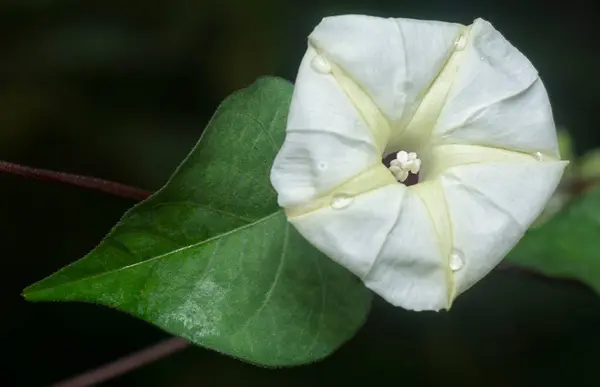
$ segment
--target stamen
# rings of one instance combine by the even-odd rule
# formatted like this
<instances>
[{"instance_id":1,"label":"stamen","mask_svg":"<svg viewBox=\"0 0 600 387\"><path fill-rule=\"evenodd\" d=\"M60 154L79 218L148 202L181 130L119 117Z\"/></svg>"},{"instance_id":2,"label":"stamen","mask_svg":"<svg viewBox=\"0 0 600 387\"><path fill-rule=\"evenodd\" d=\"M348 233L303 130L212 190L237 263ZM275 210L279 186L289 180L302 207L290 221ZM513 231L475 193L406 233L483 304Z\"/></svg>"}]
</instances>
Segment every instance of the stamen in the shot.
<instances>
[{"instance_id":1,"label":"stamen","mask_svg":"<svg viewBox=\"0 0 600 387\"><path fill-rule=\"evenodd\" d=\"M404 182L408 177L410 173L414 174L418 174L421 166L421 161L415 152L399 151L394 159L390 163L389 170L399 182Z\"/></svg>"}]
</instances>

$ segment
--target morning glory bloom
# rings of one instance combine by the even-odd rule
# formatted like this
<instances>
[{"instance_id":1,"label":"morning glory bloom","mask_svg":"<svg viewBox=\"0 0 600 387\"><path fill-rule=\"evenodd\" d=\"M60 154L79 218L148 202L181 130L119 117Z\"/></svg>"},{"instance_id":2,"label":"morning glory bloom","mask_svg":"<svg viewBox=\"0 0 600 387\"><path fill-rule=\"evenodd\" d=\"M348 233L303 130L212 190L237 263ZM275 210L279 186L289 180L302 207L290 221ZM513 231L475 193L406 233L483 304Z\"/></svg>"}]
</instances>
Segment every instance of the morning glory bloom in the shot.
<instances>
[{"instance_id":1,"label":"morning glory bloom","mask_svg":"<svg viewBox=\"0 0 600 387\"><path fill-rule=\"evenodd\" d=\"M301 63L290 108L285 141L272 166L271 180L290 223L314 246L359 277L364 284L392 304L411 310L448 310L454 299L491 271L514 246L542 210L558 185L567 162L560 160L554 123L547 93L532 63L487 22L478 18L471 26L442 22L348 15L325 18L308 37L308 48Z\"/></svg>"}]
</instances>

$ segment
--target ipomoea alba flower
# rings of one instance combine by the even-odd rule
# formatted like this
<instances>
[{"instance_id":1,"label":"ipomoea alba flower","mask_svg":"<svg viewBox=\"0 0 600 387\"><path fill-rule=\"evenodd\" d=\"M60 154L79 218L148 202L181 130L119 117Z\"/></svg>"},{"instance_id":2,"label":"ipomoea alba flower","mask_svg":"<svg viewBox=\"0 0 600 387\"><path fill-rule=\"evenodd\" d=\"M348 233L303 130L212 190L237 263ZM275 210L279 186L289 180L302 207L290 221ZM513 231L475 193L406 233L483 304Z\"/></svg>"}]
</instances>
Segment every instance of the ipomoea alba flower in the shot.
<instances>
[{"instance_id":1,"label":"ipomoea alba flower","mask_svg":"<svg viewBox=\"0 0 600 387\"><path fill-rule=\"evenodd\" d=\"M355 273L367 286L394 305L413 310L447 310L455 298L488 273L510 251L544 207L559 182L567 162L560 161L554 123L547 93L532 64L486 21L477 18L471 26L443 22L347 15L325 18L310 34L308 48L301 63L290 108L285 141L274 163L270 178L289 220L306 239L332 259ZM418 184L407 186L402 182L418 172ZM381 157L395 155L393 162L384 164Z\"/></svg>"}]
</instances>

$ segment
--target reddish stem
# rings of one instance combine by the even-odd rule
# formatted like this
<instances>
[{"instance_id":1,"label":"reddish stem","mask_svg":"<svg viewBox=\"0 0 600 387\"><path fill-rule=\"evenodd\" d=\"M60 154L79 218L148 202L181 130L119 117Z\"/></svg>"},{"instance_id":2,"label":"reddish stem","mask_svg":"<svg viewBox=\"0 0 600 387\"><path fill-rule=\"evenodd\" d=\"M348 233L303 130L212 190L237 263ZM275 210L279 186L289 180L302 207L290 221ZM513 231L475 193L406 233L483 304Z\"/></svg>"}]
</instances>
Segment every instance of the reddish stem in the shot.
<instances>
[{"instance_id":1,"label":"reddish stem","mask_svg":"<svg viewBox=\"0 0 600 387\"><path fill-rule=\"evenodd\" d=\"M148 347L110 363L76 376L76 377L56 383L52 387L81 387L94 386L120 376L124 374L161 359L184 349L190 345L190 342L180 338L170 338L152 346Z\"/></svg>"},{"instance_id":2,"label":"reddish stem","mask_svg":"<svg viewBox=\"0 0 600 387\"><path fill-rule=\"evenodd\" d=\"M570 182L568 187L571 193L575 196L584 194L594 188L600 184L600 179L596 178L592 178L590 179L574 179Z\"/></svg>"},{"instance_id":3,"label":"reddish stem","mask_svg":"<svg viewBox=\"0 0 600 387\"><path fill-rule=\"evenodd\" d=\"M152 192L122 184L97 178L47 170L34 168L4 161L0 161L0 173L7 173L37 180L55 182L96 190L112 195L141 201L149 197Z\"/></svg>"}]
</instances>

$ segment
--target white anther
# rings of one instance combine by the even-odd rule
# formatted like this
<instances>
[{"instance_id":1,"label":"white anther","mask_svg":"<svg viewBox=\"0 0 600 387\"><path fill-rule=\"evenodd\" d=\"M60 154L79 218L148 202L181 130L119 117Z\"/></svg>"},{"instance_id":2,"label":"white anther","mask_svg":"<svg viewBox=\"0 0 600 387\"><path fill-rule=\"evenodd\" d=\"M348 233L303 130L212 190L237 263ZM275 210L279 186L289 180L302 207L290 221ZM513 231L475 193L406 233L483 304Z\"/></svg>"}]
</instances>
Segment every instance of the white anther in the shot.
<instances>
[{"instance_id":1,"label":"white anther","mask_svg":"<svg viewBox=\"0 0 600 387\"><path fill-rule=\"evenodd\" d=\"M409 161L409 154L405 151L399 151L396 156L396 160L400 163L404 163L408 161Z\"/></svg>"},{"instance_id":2,"label":"white anther","mask_svg":"<svg viewBox=\"0 0 600 387\"><path fill-rule=\"evenodd\" d=\"M416 159L416 161L415 159L411 168L410 167L410 172L414 174L415 174L419 173L421 165L421 161L420 159Z\"/></svg>"},{"instance_id":3,"label":"white anther","mask_svg":"<svg viewBox=\"0 0 600 387\"><path fill-rule=\"evenodd\" d=\"M396 165L391 165L389 168L390 171L394 174L396 174L402 172L402 168Z\"/></svg>"},{"instance_id":4,"label":"white anther","mask_svg":"<svg viewBox=\"0 0 600 387\"><path fill-rule=\"evenodd\" d=\"M415 174L419 172L421 165L421 161L415 152L400 151L397 154L395 159L391 161L389 169L398 181L403 182L408 178L409 172Z\"/></svg>"}]
</instances>

